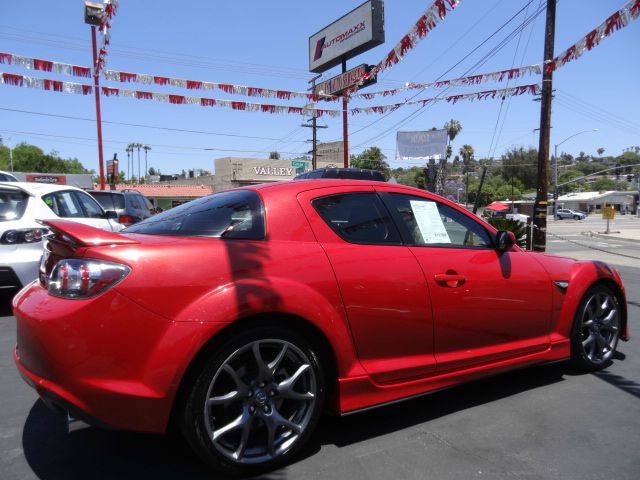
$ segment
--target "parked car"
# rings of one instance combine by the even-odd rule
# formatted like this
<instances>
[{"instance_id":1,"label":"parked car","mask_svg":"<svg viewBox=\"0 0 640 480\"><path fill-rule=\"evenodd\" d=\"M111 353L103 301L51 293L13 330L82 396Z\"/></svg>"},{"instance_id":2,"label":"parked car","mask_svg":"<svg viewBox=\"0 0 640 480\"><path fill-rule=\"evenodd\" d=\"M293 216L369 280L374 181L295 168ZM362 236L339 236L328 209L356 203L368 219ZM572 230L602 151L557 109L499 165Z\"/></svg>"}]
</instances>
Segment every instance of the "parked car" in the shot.
<instances>
[{"instance_id":1,"label":"parked car","mask_svg":"<svg viewBox=\"0 0 640 480\"><path fill-rule=\"evenodd\" d=\"M375 170L356 168L352 167L350 168L322 168L313 170L299 174L294 177L294 180L315 179L321 178L344 179L354 180L385 181L384 175L380 172Z\"/></svg>"},{"instance_id":2,"label":"parked car","mask_svg":"<svg viewBox=\"0 0 640 480\"><path fill-rule=\"evenodd\" d=\"M0 171L0 182L18 182L19 180L11 173L3 171Z\"/></svg>"},{"instance_id":3,"label":"parked car","mask_svg":"<svg viewBox=\"0 0 640 480\"><path fill-rule=\"evenodd\" d=\"M47 243L39 281L20 292L13 303L18 328L14 360L21 374L51 406L87 422L123 429L162 433L173 421L191 446L210 466L227 473L251 474L280 466L295 456L308 441L325 408L337 414L352 413L517 368L567 359L586 371L604 368L611 362L619 339L628 339L625 291L618 271L602 262L578 261L520 250L509 232L499 231L455 203L415 188L379 182L320 179L257 185L217 193L168 210L115 234L59 221L46 222L53 233Z\"/></svg>"},{"instance_id":4,"label":"parked car","mask_svg":"<svg viewBox=\"0 0 640 480\"><path fill-rule=\"evenodd\" d=\"M0 287L5 296L11 297L22 287L37 278L39 262L43 252L43 236L47 230L38 220L51 220L60 219L71 220L111 231L120 231L123 227L116 222L107 218L105 212L92 197L80 189L72 186L59 186L35 183L7 182L0 184Z\"/></svg>"},{"instance_id":5,"label":"parked car","mask_svg":"<svg viewBox=\"0 0 640 480\"><path fill-rule=\"evenodd\" d=\"M587 214L583 212L578 210L568 209L557 209L556 214L557 220L568 219L568 218L578 220L582 220L586 218Z\"/></svg>"},{"instance_id":6,"label":"parked car","mask_svg":"<svg viewBox=\"0 0 640 480\"><path fill-rule=\"evenodd\" d=\"M150 217L155 213L155 209L149 200L145 196L138 192L133 190L91 190L89 192L101 205L106 210L118 212L117 221L123 225L128 226Z\"/></svg>"}]
</instances>

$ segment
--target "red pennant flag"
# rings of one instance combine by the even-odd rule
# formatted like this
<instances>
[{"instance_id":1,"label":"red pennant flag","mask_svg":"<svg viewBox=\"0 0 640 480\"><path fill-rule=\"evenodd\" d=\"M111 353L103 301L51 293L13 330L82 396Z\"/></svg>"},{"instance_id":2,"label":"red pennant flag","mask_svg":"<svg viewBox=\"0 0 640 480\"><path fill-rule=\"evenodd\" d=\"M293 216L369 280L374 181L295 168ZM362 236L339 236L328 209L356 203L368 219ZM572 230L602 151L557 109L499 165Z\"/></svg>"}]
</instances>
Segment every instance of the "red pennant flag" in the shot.
<instances>
[{"instance_id":1,"label":"red pennant flag","mask_svg":"<svg viewBox=\"0 0 640 480\"><path fill-rule=\"evenodd\" d=\"M233 93L234 87L233 89L233 85L227 84L219 84L218 87L222 90L227 93Z\"/></svg>"},{"instance_id":2,"label":"red pennant flag","mask_svg":"<svg viewBox=\"0 0 640 480\"><path fill-rule=\"evenodd\" d=\"M604 33L605 37L612 33L622 28L622 18L619 11L609 17L606 21L606 27Z\"/></svg>"},{"instance_id":3,"label":"red pennant flag","mask_svg":"<svg viewBox=\"0 0 640 480\"><path fill-rule=\"evenodd\" d=\"M303 111L302 107L288 107L288 113L292 113L301 114L303 113Z\"/></svg>"},{"instance_id":4,"label":"red pennant flag","mask_svg":"<svg viewBox=\"0 0 640 480\"><path fill-rule=\"evenodd\" d=\"M119 72L119 76L120 82L136 82L137 78L137 76L135 73Z\"/></svg>"},{"instance_id":5,"label":"red pennant flag","mask_svg":"<svg viewBox=\"0 0 640 480\"><path fill-rule=\"evenodd\" d=\"M595 39L597 35L597 30L592 30L585 38L585 45L587 50L590 51L595 45Z\"/></svg>"},{"instance_id":6,"label":"red pennant flag","mask_svg":"<svg viewBox=\"0 0 640 480\"><path fill-rule=\"evenodd\" d=\"M180 95L169 95L169 102L173 104L185 104L186 102L186 100L184 96Z\"/></svg>"},{"instance_id":7,"label":"red pennant flag","mask_svg":"<svg viewBox=\"0 0 640 480\"><path fill-rule=\"evenodd\" d=\"M187 89L202 89L202 83L201 81L197 81L187 80L186 83Z\"/></svg>"},{"instance_id":8,"label":"red pennant flag","mask_svg":"<svg viewBox=\"0 0 640 480\"><path fill-rule=\"evenodd\" d=\"M72 66L72 72L73 76L84 77L89 77L91 76L91 72L90 68L86 67L76 66Z\"/></svg>"},{"instance_id":9,"label":"red pennant flag","mask_svg":"<svg viewBox=\"0 0 640 480\"><path fill-rule=\"evenodd\" d=\"M400 43L400 55L403 56L405 55L407 51L411 50L413 47L410 36L409 35L405 35L402 39Z\"/></svg>"},{"instance_id":10,"label":"red pennant flag","mask_svg":"<svg viewBox=\"0 0 640 480\"><path fill-rule=\"evenodd\" d=\"M237 110L246 110L247 105L246 102L234 101L231 102L232 106L232 109Z\"/></svg>"},{"instance_id":11,"label":"red pennant flag","mask_svg":"<svg viewBox=\"0 0 640 480\"><path fill-rule=\"evenodd\" d=\"M248 87L247 91L247 95L250 96L262 96L263 94L263 89L261 88L252 87Z\"/></svg>"},{"instance_id":12,"label":"red pennant flag","mask_svg":"<svg viewBox=\"0 0 640 480\"><path fill-rule=\"evenodd\" d=\"M57 92L62 92L63 90L63 83L64 82L45 79L44 82L44 89L46 90L50 90L52 89Z\"/></svg>"},{"instance_id":13,"label":"red pennant flag","mask_svg":"<svg viewBox=\"0 0 640 480\"><path fill-rule=\"evenodd\" d=\"M291 98L291 93L287 91L279 90L276 93L277 98L280 99L287 99L287 100Z\"/></svg>"},{"instance_id":14,"label":"red pennant flag","mask_svg":"<svg viewBox=\"0 0 640 480\"><path fill-rule=\"evenodd\" d=\"M12 74L6 73L2 73L4 83L10 85L19 86L23 86L23 82L24 80L23 76L19 75Z\"/></svg>"},{"instance_id":15,"label":"red pennant flag","mask_svg":"<svg viewBox=\"0 0 640 480\"><path fill-rule=\"evenodd\" d=\"M54 62L43 60L37 59L33 59L34 68L35 70L48 71L52 71L53 63Z\"/></svg>"},{"instance_id":16,"label":"red pennant flag","mask_svg":"<svg viewBox=\"0 0 640 480\"><path fill-rule=\"evenodd\" d=\"M0 53L0 63L12 64L12 55L7 53Z\"/></svg>"},{"instance_id":17,"label":"red pennant flag","mask_svg":"<svg viewBox=\"0 0 640 480\"><path fill-rule=\"evenodd\" d=\"M166 77L154 76L154 83L158 85L167 85L169 82L169 78Z\"/></svg>"},{"instance_id":18,"label":"red pennant flag","mask_svg":"<svg viewBox=\"0 0 640 480\"><path fill-rule=\"evenodd\" d=\"M203 98L200 99L201 106L215 106L216 104L216 103L215 99Z\"/></svg>"},{"instance_id":19,"label":"red pennant flag","mask_svg":"<svg viewBox=\"0 0 640 480\"><path fill-rule=\"evenodd\" d=\"M261 111L265 113L272 113L272 114L276 112L276 106L274 105L263 104L262 106L261 104Z\"/></svg>"},{"instance_id":20,"label":"red pennant flag","mask_svg":"<svg viewBox=\"0 0 640 480\"><path fill-rule=\"evenodd\" d=\"M119 96L119 90L118 88L106 87L102 87L102 91L103 95L107 96Z\"/></svg>"},{"instance_id":21,"label":"red pennant flag","mask_svg":"<svg viewBox=\"0 0 640 480\"><path fill-rule=\"evenodd\" d=\"M446 5L445 5L443 0L436 0L434 3L438 9L438 13L441 19L443 19L446 15Z\"/></svg>"},{"instance_id":22,"label":"red pennant flag","mask_svg":"<svg viewBox=\"0 0 640 480\"><path fill-rule=\"evenodd\" d=\"M152 99L153 97L152 92L140 91L136 91L135 94L136 98L139 99Z\"/></svg>"},{"instance_id":23,"label":"red pennant flag","mask_svg":"<svg viewBox=\"0 0 640 480\"><path fill-rule=\"evenodd\" d=\"M82 85L82 94L85 95L91 94L93 90L91 85Z\"/></svg>"}]
</instances>

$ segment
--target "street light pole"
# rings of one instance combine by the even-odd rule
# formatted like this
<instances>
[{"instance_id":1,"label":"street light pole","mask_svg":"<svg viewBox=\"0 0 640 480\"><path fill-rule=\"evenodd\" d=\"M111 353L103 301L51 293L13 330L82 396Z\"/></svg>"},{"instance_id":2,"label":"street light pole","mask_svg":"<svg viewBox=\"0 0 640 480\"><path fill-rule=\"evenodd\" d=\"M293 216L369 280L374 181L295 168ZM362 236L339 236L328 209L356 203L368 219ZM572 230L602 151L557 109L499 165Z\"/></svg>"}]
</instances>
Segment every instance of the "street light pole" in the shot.
<instances>
[{"instance_id":1,"label":"street light pole","mask_svg":"<svg viewBox=\"0 0 640 480\"><path fill-rule=\"evenodd\" d=\"M557 221L557 210L558 190L558 161L557 148L564 143L569 140L576 136L586 133L597 132L599 129L594 129L590 130L585 130L574 134L566 138L562 141L554 145L554 202L553 211L554 221Z\"/></svg>"}]
</instances>

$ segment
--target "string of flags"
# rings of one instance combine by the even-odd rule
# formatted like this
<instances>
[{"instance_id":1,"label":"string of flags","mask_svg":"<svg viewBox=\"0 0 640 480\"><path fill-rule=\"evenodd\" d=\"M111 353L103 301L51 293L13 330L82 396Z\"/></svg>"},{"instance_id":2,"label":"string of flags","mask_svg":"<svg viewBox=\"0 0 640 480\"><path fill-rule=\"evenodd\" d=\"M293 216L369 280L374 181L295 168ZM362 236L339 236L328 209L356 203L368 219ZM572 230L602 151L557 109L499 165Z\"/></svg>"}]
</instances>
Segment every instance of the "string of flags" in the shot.
<instances>
[{"instance_id":1,"label":"string of flags","mask_svg":"<svg viewBox=\"0 0 640 480\"><path fill-rule=\"evenodd\" d=\"M142 100L153 100L173 104L199 105L205 107L226 107L235 110L268 113L272 114L281 113L320 117L326 115L330 117L336 117L342 114L342 110L334 109L325 109L267 104L170 94L108 87L101 87L101 93L107 97L124 97ZM463 100L481 100L499 98L504 98L526 94L538 95L540 91L539 85L531 84L503 89L499 89L418 100L377 106L352 108L348 110L352 115L361 114L377 114L389 112L406 105L424 105L428 103L443 102L454 104ZM46 79L0 72L0 84L58 92L87 95L93 93L93 86L83 84Z\"/></svg>"},{"instance_id":2,"label":"string of flags","mask_svg":"<svg viewBox=\"0 0 640 480\"><path fill-rule=\"evenodd\" d=\"M632 21L637 19L640 15L640 0L631 0L621 9L617 11L585 36L553 59L545 64L545 71L553 71L578 58L587 51L591 51L595 46L599 45L602 40L608 37L616 31L625 27Z\"/></svg>"},{"instance_id":3,"label":"string of flags","mask_svg":"<svg viewBox=\"0 0 640 480\"><path fill-rule=\"evenodd\" d=\"M133 73L111 70L103 70L103 77L107 80L123 83L136 83L148 85L170 86L192 90L219 90L232 94L253 97L276 98L286 100L294 98L302 98L312 101L318 101L319 99L338 100L339 96L324 95L286 90L265 88L177 78L147 74ZM354 94L351 98L359 98L369 100L379 96L392 96L407 90L476 85L483 83L517 79L527 75L541 75L541 65L531 65L510 69L427 83L409 83L402 87L375 92ZM8 53L0 52L0 63L17 65L32 70L54 72L63 75L88 78L92 75L89 67L75 65L49 60L45 60Z\"/></svg>"},{"instance_id":4,"label":"string of flags","mask_svg":"<svg viewBox=\"0 0 640 480\"><path fill-rule=\"evenodd\" d=\"M453 87L473 85L489 82L501 82L505 80L511 80L519 78L525 75L541 75L541 69L540 64L520 67L493 72L480 74L452 79L426 83L409 83L402 87L382 91L363 93L352 95L352 98L372 99L377 96L392 96L406 90L437 88L448 86Z\"/></svg>"},{"instance_id":5,"label":"string of flags","mask_svg":"<svg viewBox=\"0 0 640 480\"><path fill-rule=\"evenodd\" d=\"M350 94L358 90L358 87L364 83L370 78L377 76L381 72L388 70L401 61L407 54L411 50L431 31L436 27L438 23L446 17L448 11L453 10L458 6L460 0L435 0L433 4L429 7L413 26L384 58L368 72L352 87L346 92Z\"/></svg>"},{"instance_id":6,"label":"string of flags","mask_svg":"<svg viewBox=\"0 0 640 480\"><path fill-rule=\"evenodd\" d=\"M118 7L118 0L104 0L104 14L100 21L99 30L102 35L102 40L101 45L98 51L98 56L95 67L98 73L103 69L106 64L107 47L110 42L110 34L111 22L117 11Z\"/></svg>"}]
</instances>

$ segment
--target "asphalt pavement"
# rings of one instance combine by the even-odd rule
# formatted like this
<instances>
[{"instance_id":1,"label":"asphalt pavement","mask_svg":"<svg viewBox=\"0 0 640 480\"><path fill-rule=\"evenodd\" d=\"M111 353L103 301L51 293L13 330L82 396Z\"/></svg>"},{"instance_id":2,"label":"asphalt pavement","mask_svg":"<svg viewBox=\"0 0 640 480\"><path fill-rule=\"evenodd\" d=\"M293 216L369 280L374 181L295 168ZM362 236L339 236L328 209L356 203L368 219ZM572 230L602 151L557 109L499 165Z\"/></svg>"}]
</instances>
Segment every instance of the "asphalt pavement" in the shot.
<instances>
[{"instance_id":1,"label":"asphalt pavement","mask_svg":"<svg viewBox=\"0 0 640 480\"><path fill-rule=\"evenodd\" d=\"M292 465L262 477L276 479L489 479L595 479L637 480L640 476L640 243L621 238L613 240L582 235L585 226L596 226L597 221L588 221L549 228L552 233L580 241L576 243L551 237L549 252L584 258L618 257L617 253L638 257L638 261L624 256L617 264L627 289L632 340L621 344L614 363L604 372L592 374L577 373L564 363L534 367L475 382L398 404L346 417L326 417L313 441L301 459ZM63 419L47 410L33 390L21 381L10 355L15 341L15 318L3 316L0 320L0 395L0 479L174 479L202 479L219 478L207 471L190 452L171 436L148 435L88 428L67 434ZM640 225L630 220L625 227Z\"/></svg>"}]
</instances>

